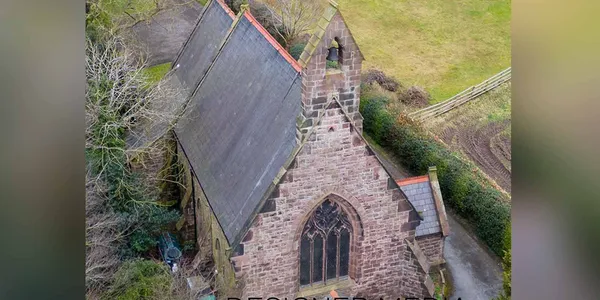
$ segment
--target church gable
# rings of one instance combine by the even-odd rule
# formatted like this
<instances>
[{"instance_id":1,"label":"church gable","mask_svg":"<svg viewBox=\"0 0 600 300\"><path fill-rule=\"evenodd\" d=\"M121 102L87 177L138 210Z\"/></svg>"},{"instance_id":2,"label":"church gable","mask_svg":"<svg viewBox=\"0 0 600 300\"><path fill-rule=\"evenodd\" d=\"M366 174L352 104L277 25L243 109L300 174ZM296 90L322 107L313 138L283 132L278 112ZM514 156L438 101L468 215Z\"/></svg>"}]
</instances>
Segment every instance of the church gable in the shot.
<instances>
[{"instance_id":1,"label":"church gable","mask_svg":"<svg viewBox=\"0 0 600 300\"><path fill-rule=\"evenodd\" d=\"M423 297L430 294L425 286L429 264L423 253L436 251L430 245L439 240L415 242L416 230L423 219L362 136L362 118L359 111L361 65L363 58L334 2L329 6L299 62L294 61L256 21L247 10L234 17L221 0L211 0L174 65L176 76L189 92L190 113L176 125L176 137L198 183L198 193L204 196L217 224L211 225L218 265L226 265L231 260L236 279L243 280L244 297L263 295L283 297L318 295L321 289L338 289L346 294L381 298L390 295ZM197 44L205 38L207 44Z\"/></svg>"},{"instance_id":2,"label":"church gable","mask_svg":"<svg viewBox=\"0 0 600 300\"><path fill-rule=\"evenodd\" d=\"M318 122L313 128L295 159L293 167L289 168L269 200L268 208L258 214L243 242L244 254L233 258L239 277L244 276L248 295L304 296L311 297L317 293L319 286L336 283L336 289L354 295L358 293L372 297L391 295L424 295L414 291L420 288L419 284L409 291L402 290L402 280L418 283L425 279L424 269L410 269L417 263L405 240L414 240L419 220L414 209L383 167L342 109L338 101L331 99ZM315 252L306 251L306 247L316 247L323 247L322 255ZM321 260L325 263L308 268L304 264ZM339 251L328 248L340 246ZM328 238L337 240L328 244ZM376 265L384 266L380 268L370 267ZM335 220L328 220L332 215ZM335 231L336 235L329 237Z\"/></svg>"}]
</instances>

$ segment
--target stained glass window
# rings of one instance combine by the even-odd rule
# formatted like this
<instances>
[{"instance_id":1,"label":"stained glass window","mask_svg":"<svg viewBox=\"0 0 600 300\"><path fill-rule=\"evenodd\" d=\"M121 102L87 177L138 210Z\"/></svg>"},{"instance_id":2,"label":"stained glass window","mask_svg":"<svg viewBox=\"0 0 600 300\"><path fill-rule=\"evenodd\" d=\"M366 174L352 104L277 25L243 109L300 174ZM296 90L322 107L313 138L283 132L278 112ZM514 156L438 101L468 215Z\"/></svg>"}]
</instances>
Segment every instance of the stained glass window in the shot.
<instances>
[{"instance_id":1,"label":"stained glass window","mask_svg":"<svg viewBox=\"0 0 600 300\"><path fill-rule=\"evenodd\" d=\"M339 276L346 276L348 275L349 263L349 242L350 236L348 231L346 230L342 230L340 234L340 240L339 261L340 261L339 265L340 267Z\"/></svg>"},{"instance_id":2,"label":"stained glass window","mask_svg":"<svg viewBox=\"0 0 600 300\"><path fill-rule=\"evenodd\" d=\"M327 266L326 264L327 269L326 274L327 272L327 279L336 278L337 264L337 247L338 237L332 229L329 234L327 241Z\"/></svg>"},{"instance_id":3,"label":"stained glass window","mask_svg":"<svg viewBox=\"0 0 600 300\"><path fill-rule=\"evenodd\" d=\"M322 272L323 268L323 238L317 234L314 239L313 244L314 244L313 257L313 277L312 275L313 282L319 282L323 280L323 276Z\"/></svg>"},{"instance_id":4,"label":"stained glass window","mask_svg":"<svg viewBox=\"0 0 600 300\"><path fill-rule=\"evenodd\" d=\"M300 284L303 285L310 284L310 260L311 262L310 253L311 240L307 236L303 236L301 241L300 252L301 250L300 265Z\"/></svg>"},{"instance_id":5,"label":"stained glass window","mask_svg":"<svg viewBox=\"0 0 600 300\"><path fill-rule=\"evenodd\" d=\"M338 204L329 200L325 200L315 211L306 223L303 230L300 248L300 284L304 286L321 283L325 283L329 280L336 280L344 276L348 275L349 263L350 236L352 229L347 216Z\"/></svg>"}]
</instances>

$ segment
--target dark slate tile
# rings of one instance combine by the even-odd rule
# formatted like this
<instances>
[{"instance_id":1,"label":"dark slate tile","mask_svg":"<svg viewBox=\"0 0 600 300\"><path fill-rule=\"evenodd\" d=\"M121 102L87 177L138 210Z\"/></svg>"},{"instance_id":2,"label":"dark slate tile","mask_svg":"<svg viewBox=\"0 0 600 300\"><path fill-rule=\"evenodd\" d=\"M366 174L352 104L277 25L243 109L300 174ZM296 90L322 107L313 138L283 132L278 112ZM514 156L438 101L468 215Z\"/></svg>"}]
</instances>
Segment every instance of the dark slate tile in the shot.
<instances>
[{"instance_id":1,"label":"dark slate tile","mask_svg":"<svg viewBox=\"0 0 600 300\"><path fill-rule=\"evenodd\" d=\"M208 199L228 239L232 241L238 237L271 183L295 147L296 119L300 109L300 78L295 70L247 19L243 17L192 100L191 108L193 117L180 122L176 130L179 139L199 179L203 184Z\"/></svg>"}]
</instances>

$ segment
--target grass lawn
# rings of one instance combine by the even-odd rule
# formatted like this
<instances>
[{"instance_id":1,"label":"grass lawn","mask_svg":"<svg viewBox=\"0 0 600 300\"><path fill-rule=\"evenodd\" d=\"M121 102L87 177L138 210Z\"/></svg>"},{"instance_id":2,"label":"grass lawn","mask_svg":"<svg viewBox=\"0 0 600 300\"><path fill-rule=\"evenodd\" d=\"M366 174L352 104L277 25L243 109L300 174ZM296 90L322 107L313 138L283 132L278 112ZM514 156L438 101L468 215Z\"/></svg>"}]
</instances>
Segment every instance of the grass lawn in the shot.
<instances>
[{"instance_id":1,"label":"grass lawn","mask_svg":"<svg viewBox=\"0 0 600 300\"><path fill-rule=\"evenodd\" d=\"M129 22L133 22L132 17L136 19L144 19L150 16L153 12L157 10L157 4L152 0L100 0L98 3L109 15L115 23Z\"/></svg>"},{"instance_id":2,"label":"grass lawn","mask_svg":"<svg viewBox=\"0 0 600 300\"><path fill-rule=\"evenodd\" d=\"M153 84L159 82L167 73L170 69L170 63L166 63L162 64L149 67L143 70L148 79L149 84Z\"/></svg>"},{"instance_id":3,"label":"grass lawn","mask_svg":"<svg viewBox=\"0 0 600 300\"><path fill-rule=\"evenodd\" d=\"M337 0L341 11L365 57L362 70L374 67L394 76L405 86L416 85L423 87L432 95L432 104L444 100L510 66L511 62L510 20L511 16L511 0Z\"/></svg>"}]
</instances>

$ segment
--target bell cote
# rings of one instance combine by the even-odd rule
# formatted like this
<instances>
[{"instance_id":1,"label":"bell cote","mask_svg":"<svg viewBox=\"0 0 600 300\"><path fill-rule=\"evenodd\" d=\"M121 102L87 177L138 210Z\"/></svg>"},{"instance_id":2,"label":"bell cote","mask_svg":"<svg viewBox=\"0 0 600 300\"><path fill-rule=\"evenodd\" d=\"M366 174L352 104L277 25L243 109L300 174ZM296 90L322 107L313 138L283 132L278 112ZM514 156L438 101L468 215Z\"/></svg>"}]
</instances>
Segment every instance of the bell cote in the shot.
<instances>
[{"instance_id":1,"label":"bell cote","mask_svg":"<svg viewBox=\"0 0 600 300\"><path fill-rule=\"evenodd\" d=\"M326 103L333 98L337 99L347 114L352 118L357 130L362 131L362 117L359 111L361 72L363 57L335 2L330 1L318 23L315 33L312 35L298 61L302 68L302 115L298 125L302 133L307 133L317 120L320 112L324 110Z\"/></svg>"}]
</instances>

